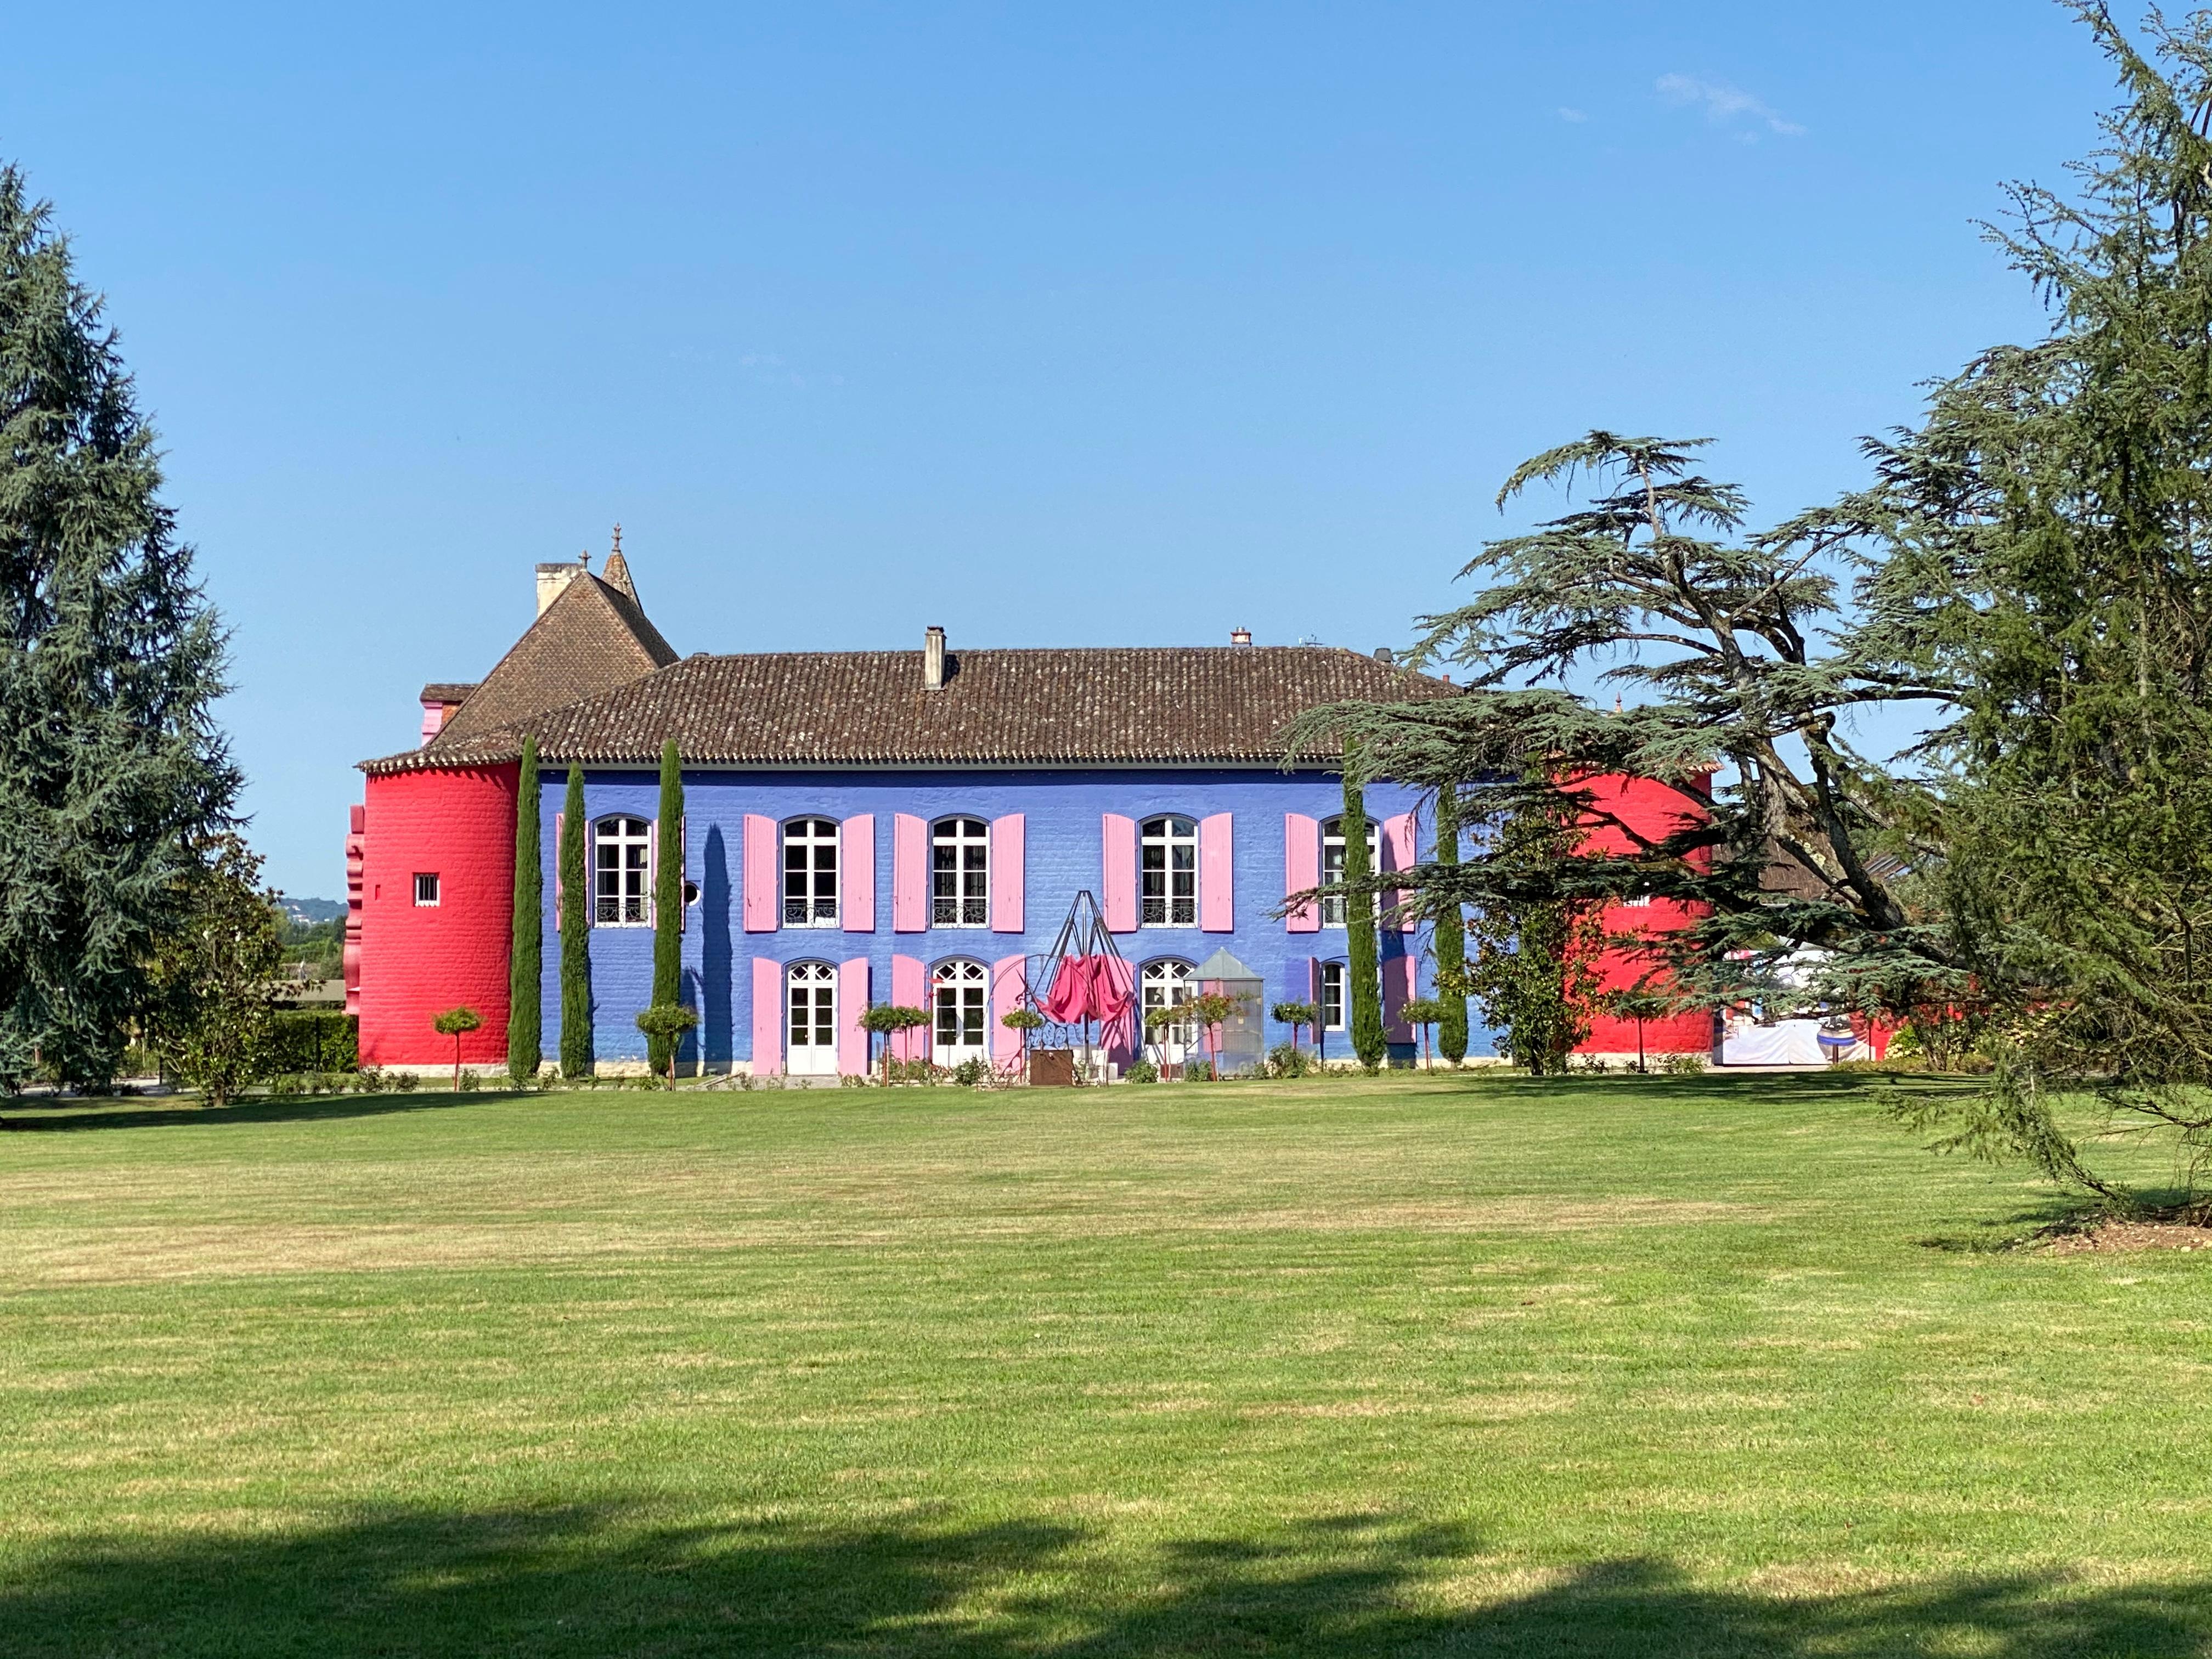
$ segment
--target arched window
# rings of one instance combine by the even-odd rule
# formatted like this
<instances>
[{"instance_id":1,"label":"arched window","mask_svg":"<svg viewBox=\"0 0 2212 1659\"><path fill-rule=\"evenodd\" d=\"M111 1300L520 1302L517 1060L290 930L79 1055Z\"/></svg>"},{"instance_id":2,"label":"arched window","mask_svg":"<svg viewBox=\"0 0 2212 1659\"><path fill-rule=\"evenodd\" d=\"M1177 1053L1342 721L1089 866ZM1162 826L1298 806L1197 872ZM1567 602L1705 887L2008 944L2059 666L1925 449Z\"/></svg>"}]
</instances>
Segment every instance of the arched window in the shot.
<instances>
[{"instance_id":1,"label":"arched window","mask_svg":"<svg viewBox=\"0 0 2212 1659\"><path fill-rule=\"evenodd\" d=\"M939 821L933 828L932 865L933 926L943 927L981 927L988 924L989 826L980 818L954 817Z\"/></svg>"},{"instance_id":2,"label":"arched window","mask_svg":"<svg viewBox=\"0 0 2212 1659\"><path fill-rule=\"evenodd\" d=\"M814 962L793 963L787 971L787 1070L795 1075L834 1075L837 1073L836 972L830 963Z\"/></svg>"},{"instance_id":3,"label":"arched window","mask_svg":"<svg viewBox=\"0 0 2212 1659\"><path fill-rule=\"evenodd\" d=\"M828 818L802 818L786 823L783 830L784 892L783 925L787 927L833 927L838 924L838 824Z\"/></svg>"},{"instance_id":4,"label":"arched window","mask_svg":"<svg viewBox=\"0 0 2212 1659\"><path fill-rule=\"evenodd\" d=\"M642 926L650 921L650 863L651 827L647 818L617 815L601 819L593 827L593 920L596 926Z\"/></svg>"},{"instance_id":5,"label":"arched window","mask_svg":"<svg viewBox=\"0 0 2212 1659\"><path fill-rule=\"evenodd\" d=\"M1194 994L1194 969L1185 961L1159 960L1145 964L1139 980L1140 1018L1149 1017L1156 1008L1170 1008L1188 1003ZM1147 1041L1159 1047L1162 1059L1171 1064L1181 1062L1184 1049L1194 1041L1194 1033L1187 1022L1155 1026L1147 1022L1143 1027Z\"/></svg>"},{"instance_id":6,"label":"arched window","mask_svg":"<svg viewBox=\"0 0 2212 1659\"><path fill-rule=\"evenodd\" d=\"M1341 817L1327 819L1322 825L1321 857L1321 880L1325 886L1340 881L1344 877L1346 848ZM1346 899L1340 895L1324 898L1322 903L1322 926L1341 927L1346 925ZM1370 818L1365 830L1370 872L1379 869L1379 845L1377 827ZM1372 900L1379 915L1380 892Z\"/></svg>"},{"instance_id":7,"label":"arched window","mask_svg":"<svg viewBox=\"0 0 2212 1659\"><path fill-rule=\"evenodd\" d=\"M1346 1024L1346 963L1333 961L1321 963L1320 1024L1322 1030L1343 1030Z\"/></svg>"},{"instance_id":8,"label":"arched window","mask_svg":"<svg viewBox=\"0 0 2212 1659\"><path fill-rule=\"evenodd\" d=\"M939 963L932 975L933 1030L933 1060L940 1066L956 1066L966 1060L987 1058L987 1010L988 974L981 963L972 961L957 960Z\"/></svg>"},{"instance_id":9,"label":"arched window","mask_svg":"<svg viewBox=\"0 0 2212 1659\"><path fill-rule=\"evenodd\" d=\"M1140 839L1141 923L1145 926L1194 927L1197 921L1198 837L1196 824L1186 817L1165 816L1144 821Z\"/></svg>"}]
</instances>

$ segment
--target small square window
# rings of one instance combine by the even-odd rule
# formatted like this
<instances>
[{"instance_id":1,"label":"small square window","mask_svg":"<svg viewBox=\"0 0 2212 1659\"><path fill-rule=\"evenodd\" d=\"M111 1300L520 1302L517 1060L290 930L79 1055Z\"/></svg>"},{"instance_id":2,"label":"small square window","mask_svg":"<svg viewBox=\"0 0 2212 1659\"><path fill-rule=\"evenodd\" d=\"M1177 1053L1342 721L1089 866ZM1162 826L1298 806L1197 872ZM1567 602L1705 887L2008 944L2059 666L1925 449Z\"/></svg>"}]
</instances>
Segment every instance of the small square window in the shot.
<instances>
[{"instance_id":1,"label":"small square window","mask_svg":"<svg viewBox=\"0 0 2212 1659\"><path fill-rule=\"evenodd\" d=\"M419 872L414 875L414 903L418 907L437 907L440 903L440 875L434 872Z\"/></svg>"}]
</instances>

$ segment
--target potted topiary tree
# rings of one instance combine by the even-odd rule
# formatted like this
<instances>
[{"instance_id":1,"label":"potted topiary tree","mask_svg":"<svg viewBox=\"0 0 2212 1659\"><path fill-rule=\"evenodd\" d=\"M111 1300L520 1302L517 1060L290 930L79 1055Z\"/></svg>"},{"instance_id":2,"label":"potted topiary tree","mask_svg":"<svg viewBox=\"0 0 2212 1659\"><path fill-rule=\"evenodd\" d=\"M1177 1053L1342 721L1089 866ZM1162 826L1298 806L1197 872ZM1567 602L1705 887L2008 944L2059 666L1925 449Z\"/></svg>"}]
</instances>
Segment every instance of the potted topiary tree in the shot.
<instances>
[{"instance_id":1,"label":"potted topiary tree","mask_svg":"<svg viewBox=\"0 0 2212 1659\"><path fill-rule=\"evenodd\" d=\"M470 1006L461 1006L438 1013L434 1019L434 1030L442 1035L452 1036L454 1043L453 1089L456 1093L460 1090L461 1055L461 1039L464 1035L479 1029L484 1024L482 1016Z\"/></svg>"},{"instance_id":2,"label":"potted topiary tree","mask_svg":"<svg viewBox=\"0 0 2212 1659\"><path fill-rule=\"evenodd\" d=\"M1019 1033L1022 1045L1021 1060L1021 1075L1025 1082L1028 1076L1028 1046L1030 1033L1042 1027L1046 1023L1042 1016L1032 1008L1017 1007L1003 1014L1000 1018L1001 1025Z\"/></svg>"},{"instance_id":3,"label":"potted topiary tree","mask_svg":"<svg viewBox=\"0 0 2212 1659\"><path fill-rule=\"evenodd\" d=\"M1318 1026L1319 1010L1314 1004L1307 1002L1287 1001L1275 1004L1270 1011L1271 1017L1278 1022L1290 1025L1292 1030L1292 1045L1294 1051L1298 1049L1300 1028Z\"/></svg>"},{"instance_id":4,"label":"potted topiary tree","mask_svg":"<svg viewBox=\"0 0 2212 1659\"><path fill-rule=\"evenodd\" d=\"M1246 1005L1246 1000L1217 991L1202 993L1170 1011L1199 1024L1207 1046L1209 1074L1215 1081L1219 1079L1220 1024L1240 1012Z\"/></svg>"},{"instance_id":5,"label":"potted topiary tree","mask_svg":"<svg viewBox=\"0 0 2212 1659\"><path fill-rule=\"evenodd\" d=\"M1400 1010L1400 1017L1405 1023L1418 1026L1421 1030L1425 1070L1432 1068L1433 1058L1431 1043L1432 1028L1449 1018L1450 1009L1443 1001L1431 998L1419 998L1407 1000Z\"/></svg>"},{"instance_id":6,"label":"potted topiary tree","mask_svg":"<svg viewBox=\"0 0 2212 1659\"><path fill-rule=\"evenodd\" d=\"M881 1035L885 1040L883 1044L883 1084L890 1087L890 1037L899 1032L928 1025L932 1018L927 1010L908 1006L882 1004L869 1006L858 1020L859 1028L872 1036Z\"/></svg>"},{"instance_id":7,"label":"potted topiary tree","mask_svg":"<svg viewBox=\"0 0 2212 1659\"><path fill-rule=\"evenodd\" d=\"M650 1045L649 1060L665 1057L666 1086L674 1090L676 1058L683 1034L699 1024L698 1010L686 1004L656 1003L638 1014L635 1020L638 1029L647 1036Z\"/></svg>"}]
</instances>

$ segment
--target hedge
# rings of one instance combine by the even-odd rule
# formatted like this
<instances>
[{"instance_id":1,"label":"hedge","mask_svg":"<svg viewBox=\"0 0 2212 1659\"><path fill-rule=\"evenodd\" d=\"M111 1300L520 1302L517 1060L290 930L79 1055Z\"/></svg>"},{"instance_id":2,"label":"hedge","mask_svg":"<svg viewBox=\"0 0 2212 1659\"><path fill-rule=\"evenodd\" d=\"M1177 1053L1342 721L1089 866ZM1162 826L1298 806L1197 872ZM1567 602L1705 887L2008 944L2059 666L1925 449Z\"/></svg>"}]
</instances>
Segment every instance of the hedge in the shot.
<instances>
[{"instance_id":1,"label":"hedge","mask_svg":"<svg viewBox=\"0 0 2212 1659\"><path fill-rule=\"evenodd\" d=\"M358 1066L358 1017L347 1012L311 1011L277 1011L273 1016L269 1071L276 1073L351 1072Z\"/></svg>"}]
</instances>

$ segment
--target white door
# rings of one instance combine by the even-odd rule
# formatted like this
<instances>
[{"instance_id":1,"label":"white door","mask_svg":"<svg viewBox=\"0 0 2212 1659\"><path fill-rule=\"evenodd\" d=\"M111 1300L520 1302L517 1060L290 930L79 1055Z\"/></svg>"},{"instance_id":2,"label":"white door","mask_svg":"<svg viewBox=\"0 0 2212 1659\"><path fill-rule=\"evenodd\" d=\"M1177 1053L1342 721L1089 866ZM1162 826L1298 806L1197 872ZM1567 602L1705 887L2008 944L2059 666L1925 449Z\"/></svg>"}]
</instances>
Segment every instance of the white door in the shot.
<instances>
[{"instance_id":1,"label":"white door","mask_svg":"<svg viewBox=\"0 0 2212 1659\"><path fill-rule=\"evenodd\" d=\"M825 963L800 963L788 968L787 978L787 1071L793 1075L837 1075L836 969Z\"/></svg>"},{"instance_id":2,"label":"white door","mask_svg":"<svg viewBox=\"0 0 2212 1659\"><path fill-rule=\"evenodd\" d=\"M1174 961L1157 961L1145 965L1140 980L1140 1018L1157 1008L1171 1007L1188 1002L1194 994L1193 969L1189 963ZM1188 1023L1157 1025L1146 1022L1143 1038L1156 1048L1160 1064L1182 1065L1195 1034Z\"/></svg>"},{"instance_id":3,"label":"white door","mask_svg":"<svg viewBox=\"0 0 2212 1659\"><path fill-rule=\"evenodd\" d=\"M956 961L940 964L933 974L933 1060L937 1066L952 1068L970 1059L988 1060L987 998L988 979L986 969L976 962Z\"/></svg>"}]
</instances>

